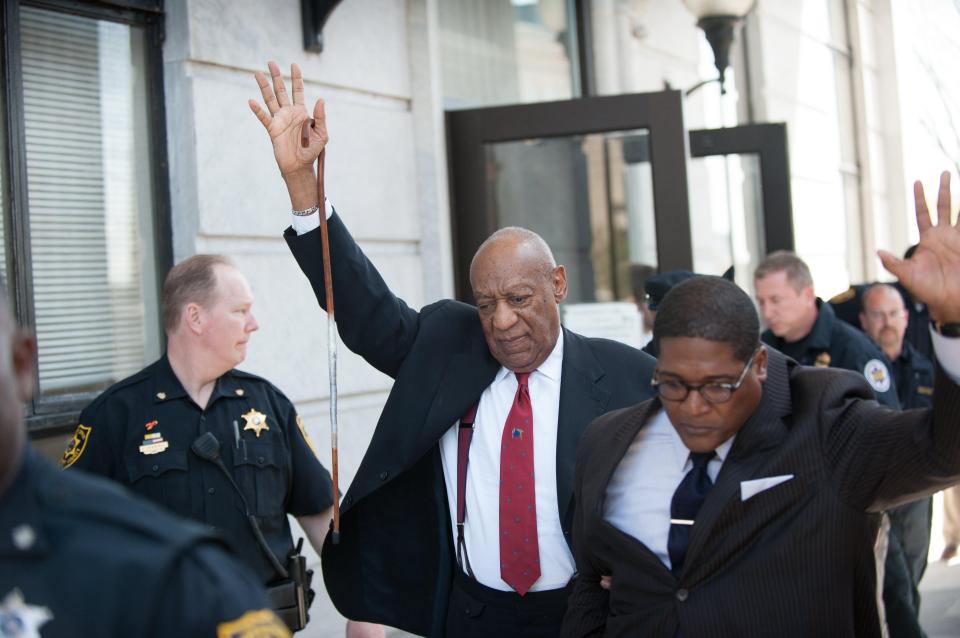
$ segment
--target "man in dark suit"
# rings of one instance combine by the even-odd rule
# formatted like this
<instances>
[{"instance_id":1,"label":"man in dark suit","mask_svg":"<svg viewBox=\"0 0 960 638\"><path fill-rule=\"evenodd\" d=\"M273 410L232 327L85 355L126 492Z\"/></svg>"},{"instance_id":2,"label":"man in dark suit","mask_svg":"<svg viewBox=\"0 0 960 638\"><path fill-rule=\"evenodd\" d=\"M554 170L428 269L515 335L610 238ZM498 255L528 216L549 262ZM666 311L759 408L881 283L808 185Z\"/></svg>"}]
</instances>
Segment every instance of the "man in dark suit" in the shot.
<instances>
[{"instance_id":1,"label":"man in dark suit","mask_svg":"<svg viewBox=\"0 0 960 638\"><path fill-rule=\"evenodd\" d=\"M927 304L941 334L932 335L942 369L937 372L933 409L899 412L878 405L863 377L850 371L806 368L760 344L758 315L745 292L718 278L696 278L676 286L661 304L653 331L660 355L654 380L659 398L606 415L591 424L580 447L576 469L574 547L579 571L565 620L563 636L737 637L742 636L881 636L873 552L880 511L960 481L960 229L950 225L948 203L941 206L939 226L931 226L921 192L918 196L919 249L907 262L882 252L882 261L915 296ZM949 202L949 183L941 181L941 202ZM609 591L600 584L610 574Z\"/></svg>"},{"instance_id":2,"label":"man in dark suit","mask_svg":"<svg viewBox=\"0 0 960 638\"><path fill-rule=\"evenodd\" d=\"M470 271L477 307L446 299L414 311L394 295L327 205L338 330L345 344L395 381L366 454L344 500L340 544L327 543L323 552L324 577L332 600L344 615L434 636L557 636L575 566L568 542L573 513L572 488L576 445L588 422L606 411L630 405L649 396L653 359L635 349L611 341L586 338L561 328L558 305L566 296L566 274L538 234L514 227L498 231L477 250ZM287 185L295 218L284 236L323 305L325 291L318 233L319 209L312 163L326 142L323 104L317 101L308 147L301 147L300 125L307 118L299 69L293 68L293 103L288 99L277 65L270 63L273 87L261 73L257 76L269 114L253 102L251 106L271 136L278 165ZM459 502L466 506L463 536L459 534Z\"/></svg>"}]
</instances>

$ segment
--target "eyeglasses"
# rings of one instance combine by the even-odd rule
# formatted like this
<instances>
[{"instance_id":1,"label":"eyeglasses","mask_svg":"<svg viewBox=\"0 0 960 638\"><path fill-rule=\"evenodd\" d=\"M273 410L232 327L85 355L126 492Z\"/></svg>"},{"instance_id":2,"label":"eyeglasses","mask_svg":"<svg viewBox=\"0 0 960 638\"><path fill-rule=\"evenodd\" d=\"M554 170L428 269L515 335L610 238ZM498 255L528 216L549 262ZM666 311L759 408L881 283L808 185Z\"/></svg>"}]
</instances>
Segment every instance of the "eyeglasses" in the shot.
<instances>
[{"instance_id":1,"label":"eyeglasses","mask_svg":"<svg viewBox=\"0 0 960 638\"><path fill-rule=\"evenodd\" d=\"M679 380L671 380L661 381L655 378L651 381L651 385L658 393L661 398L665 400L679 402L685 400L690 391L697 390L705 401L714 404L721 404L729 401L733 394L743 383L747 373L761 348L757 348L748 360L739 377L735 383L723 383L715 382L693 386Z\"/></svg>"}]
</instances>

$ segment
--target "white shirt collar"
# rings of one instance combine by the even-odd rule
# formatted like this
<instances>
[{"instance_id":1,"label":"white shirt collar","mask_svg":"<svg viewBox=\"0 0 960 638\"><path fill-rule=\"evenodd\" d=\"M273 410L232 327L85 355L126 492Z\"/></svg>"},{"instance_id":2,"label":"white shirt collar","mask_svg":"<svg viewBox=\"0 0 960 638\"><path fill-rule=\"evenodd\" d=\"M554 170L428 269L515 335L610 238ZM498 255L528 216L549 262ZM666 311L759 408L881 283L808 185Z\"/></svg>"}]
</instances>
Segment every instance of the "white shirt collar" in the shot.
<instances>
[{"instance_id":1,"label":"white shirt collar","mask_svg":"<svg viewBox=\"0 0 960 638\"><path fill-rule=\"evenodd\" d=\"M553 349L546 359L535 371L543 375L549 379L559 383L561 378L563 358L563 347L564 339L563 330L561 327L557 341ZM494 383L498 383L508 376L514 373L502 365L495 378Z\"/></svg>"}]
</instances>

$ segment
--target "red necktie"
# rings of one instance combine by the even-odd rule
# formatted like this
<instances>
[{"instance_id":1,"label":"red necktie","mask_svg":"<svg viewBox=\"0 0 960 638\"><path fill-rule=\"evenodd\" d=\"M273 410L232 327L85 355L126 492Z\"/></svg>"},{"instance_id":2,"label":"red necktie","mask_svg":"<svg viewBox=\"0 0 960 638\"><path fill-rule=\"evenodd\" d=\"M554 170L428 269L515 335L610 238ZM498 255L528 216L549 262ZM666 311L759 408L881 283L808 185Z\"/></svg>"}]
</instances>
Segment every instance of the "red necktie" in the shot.
<instances>
[{"instance_id":1,"label":"red necktie","mask_svg":"<svg viewBox=\"0 0 960 638\"><path fill-rule=\"evenodd\" d=\"M533 417L527 381L530 373L516 373L518 389L503 430L500 463L500 553L502 579L522 597L541 576L536 519L533 434Z\"/></svg>"}]
</instances>

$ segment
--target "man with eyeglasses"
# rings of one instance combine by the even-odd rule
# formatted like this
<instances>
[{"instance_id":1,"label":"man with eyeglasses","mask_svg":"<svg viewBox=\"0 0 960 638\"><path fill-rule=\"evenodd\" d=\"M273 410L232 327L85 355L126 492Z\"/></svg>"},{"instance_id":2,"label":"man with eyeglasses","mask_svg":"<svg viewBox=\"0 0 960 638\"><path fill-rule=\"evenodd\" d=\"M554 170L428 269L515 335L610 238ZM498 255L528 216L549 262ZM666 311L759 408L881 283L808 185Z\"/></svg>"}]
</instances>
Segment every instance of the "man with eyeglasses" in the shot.
<instances>
[{"instance_id":1,"label":"man with eyeglasses","mask_svg":"<svg viewBox=\"0 0 960 638\"><path fill-rule=\"evenodd\" d=\"M949 184L941 180L940 224L932 226L919 189L916 210L922 238L916 254L906 262L881 252L884 265L930 308L938 334L932 335L939 362L933 408L902 412L879 406L863 376L846 371L805 367L760 343L760 325L750 297L734 284L715 277L698 277L677 285L661 302L653 329L660 355L652 383L659 397L600 417L590 425L579 447L576 470L573 545L578 569L561 636L775 636L779 637L881 636L872 545L882 510L960 481L960 229L949 224Z\"/></svg>"}]
</instances>

